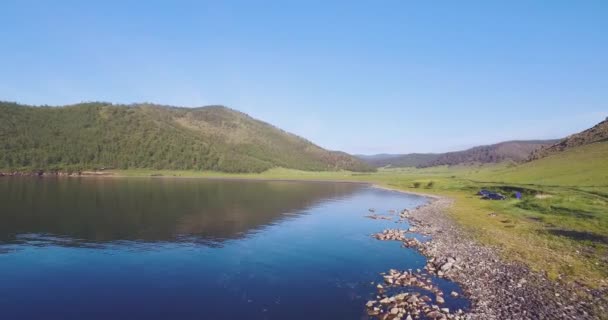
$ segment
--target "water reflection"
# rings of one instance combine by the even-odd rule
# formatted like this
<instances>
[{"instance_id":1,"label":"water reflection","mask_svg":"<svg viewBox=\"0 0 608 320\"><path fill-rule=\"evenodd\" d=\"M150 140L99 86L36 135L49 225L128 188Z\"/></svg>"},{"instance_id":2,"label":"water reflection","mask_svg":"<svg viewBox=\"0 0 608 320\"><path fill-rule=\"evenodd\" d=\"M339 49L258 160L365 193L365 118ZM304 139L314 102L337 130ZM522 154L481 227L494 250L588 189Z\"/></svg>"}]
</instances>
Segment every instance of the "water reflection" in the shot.
<instances>
[{"instance_id":1,"label":"water reflection","mask_svg":"<svg viewBox=\"0 0 608 320\"><path fill-rule=\"evenodd\" d=\"M299 183L284 181L213 181L197 179L146 178L134 179L90 178L2 178L0 182L0 201L2 208L0 215L0 243L26 243L34 245L50 244L64 246L80 246L119 241L189 241L214 246L220 245L223 240L239 238L263 227L302 213L305 209L325 200L347 196L360 189L361 185L341 183Z\"/></svg>"},{"instance_id":2,"label":"water reflection","mask_svg":"<svg viewBox=\"0 0 608 320\"><path fill-rule=\"evenodd\" d=\"M367 208L374 207L379 214L420 205L425 199L353 184L243 181L221 181L155 178L135 179L61 179L1 178L0 183L0 254L0 306L0 319L83 319L183 319L367 319L364 304L377 295L376 283L383 280L379 273L392 269L402 270L424 268L425 258L412 249L403 249L398 242L377 241L369 235L388 228L395 228L395 221L367 219ZM465 308L468 302L447 296L445 307L452 309ZM437 279L437 285L445 292L460 291L451 283Z\"/></svg>"}]
</instances>

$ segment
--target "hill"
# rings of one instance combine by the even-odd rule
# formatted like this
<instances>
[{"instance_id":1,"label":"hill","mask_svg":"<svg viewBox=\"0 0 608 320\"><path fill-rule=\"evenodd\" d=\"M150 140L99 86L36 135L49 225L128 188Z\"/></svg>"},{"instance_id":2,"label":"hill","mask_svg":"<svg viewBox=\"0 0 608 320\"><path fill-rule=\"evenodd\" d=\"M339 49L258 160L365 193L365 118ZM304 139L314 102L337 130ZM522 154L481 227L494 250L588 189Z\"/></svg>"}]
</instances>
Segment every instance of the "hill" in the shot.
<instances>
[{"instance_id":1,"label":"hill","mask_svg":"<svg viewBox=\"0 0 608 320\"><path fill-rule=\"evenodd\" d=\"M136 168L195 170L215 170L229 172L259 172L275 167L281 167L305 170L339 170L367 171L371 168L359 160L345 153L325 150L311 142L242 113L222 106L210 106L198 108L182 108L149 104L125 105L115 105L108 103L88 103L59 107L39 107L19 105L14 103L0 102L0 168L23 170L35 169L58 170L88 169L105 167L121 169Z\"/></svg>"},{"instance_id":2,"label":"hill","mask_svg":"<svg viewBox=\"0 0 608 320\"><path fill-rule=\"evenodd\" d=\"M355 155L370 165L377 168L382 167L417 167L422 166L437 159L440 155L439 154L425 153L413 153L409 154L388 154L366 155Z\"/></svg>"},{"instance_id":3,"label":"hill","mask_svg":"<svg viewBox=\"0 0 608 320\"><path fill-rule=\"evenodd\" d=\"M494 181L509 183L581 187L608 187L608 141L600 142L569 148L561 152L554 153L540 159L524 163L517 166L491 171L486 171L482 170L473 178L477 180Z\"/></svg>"},{"instance_id":4,"label":"hill","mask_svg":"<svg viewBox=\"0 0 608 320\"><path fill-rule=\"evenodd\" d=\"M479 163L498 163L506 161L521 162L527 160L534 151L540 148L552 145L559 140L533 140L531 141L509 141L496 144L476 147L462 151L434 154L430 153L424 154L417 153L407 154L392 154L364 155L357 155L357 157L374 167L429 167L447 165L455 165Z\"/></svg>"},{"instance_id":5,"label":"hill","mask_svg":"<svg viewBox=\"0 0 608 320\"><path fill-rule=\"evenodd\" d=\"M591 128L576 134L574 134L552 145L543 147L532 154L529 159L532 160L540 159L563 151L597 142L608 141L608 118Z\"/></svg>"},{"instance_id":6,"label":"hill","mask_svg":"<svg viewBox=\"0 0 608 320\"><path fill-rule=\"evenodd\" d=\"M558 140L534 140L530 141L509 141L496 144L476 147L462 151L454 152L450 152L442 154L434 160L421 166L426 167L446 165L473 164L474 163L498 163L508 161L520 162L528 159L531 153L538 149L555 143Z\"/></svg>"}]
</instances>

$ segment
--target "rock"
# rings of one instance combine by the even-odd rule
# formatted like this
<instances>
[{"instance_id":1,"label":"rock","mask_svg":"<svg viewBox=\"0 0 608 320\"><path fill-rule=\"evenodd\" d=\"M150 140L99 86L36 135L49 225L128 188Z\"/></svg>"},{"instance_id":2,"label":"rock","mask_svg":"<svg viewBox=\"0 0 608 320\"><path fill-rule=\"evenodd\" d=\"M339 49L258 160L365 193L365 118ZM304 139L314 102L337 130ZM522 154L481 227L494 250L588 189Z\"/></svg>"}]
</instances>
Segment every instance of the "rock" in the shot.
<instances>
[{"instance_id":1,"label":"rock","mask_svg":"<svg viewBox=\"0 0 608 320\"><path fill-rule=\"evenodd\" d=\"M399 313L399 309L397 308L392 308L390 311L391 314L395 315Z\"/></svg>"},{"instance_id":2,"label":"rock","mask_svg":"<svg viewBox=\"0 0 608 320\"><path fill-rule=\"evenodd\" d=\"M454 264L450 262L446 262L448 263L443 264L440 269L441 269L441 271L445 272L451 269L453 265Z\"/></svg>"},{"instance_id":3,"label":"rock","mask_svg":"<svg viewBox=\"0 0 608 320\"><path fill-rule=\"evenodd\" d=\"M436 300L438 304L442 304L446 302L445 301L444 298L438 295L436 296Z\"/></svg>"},{"instance_id":4,"label":"rock","mask_svg":"<svg viewBox=\"0 0 608 320\"><path fill-rule=\"evenodd\" d=\"M406 295L404 294L400 294L396 296L395 295L395 299L400 302L404 301L406 297Z\"/></svg>"},{"instance_id":5,"label":"rock","mask_svg":"<svg viewBox=\"0 0 608 320\"><path fill-rule=\"evenodd\" d=\"M452 298L453 297L458 297L459 295L457 292L453 291L451 293Z\"/></svg>"}]
</instances>

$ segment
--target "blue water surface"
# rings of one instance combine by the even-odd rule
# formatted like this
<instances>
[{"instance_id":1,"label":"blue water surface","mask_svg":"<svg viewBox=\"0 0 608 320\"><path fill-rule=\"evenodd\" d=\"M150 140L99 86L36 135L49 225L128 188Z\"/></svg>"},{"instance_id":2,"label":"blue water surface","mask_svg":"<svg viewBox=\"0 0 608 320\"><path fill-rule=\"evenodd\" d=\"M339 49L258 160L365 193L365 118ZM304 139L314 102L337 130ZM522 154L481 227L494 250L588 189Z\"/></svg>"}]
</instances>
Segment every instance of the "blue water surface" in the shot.
<instances>
[{"instance_id":1,"label":"blue water surface","mask_svg":"<svg viewBox=\"0 0 608 320\"><path fill-rule=\"evenodd\" d=\"M130 218L128 231L113 233L114 228L124 230L120 217L102 228L79 222L79 211L64 217L52 202L46 210L13 203L9 213L0 214L0 221L13 227L2 230L4 241L0 247L0 319L367 319L364 303L375 296L375 285L383 278L378 274L392 269L424 268L425 258L413 250L402 248L400 243L374 240L370 235L386 228L407 228L407 224L397 224L393 221L368 219L368 208L374 208L376 213L394 217L388 211L414 207L426 203L424 198L374 188L368 185L349 185L347 191L324 192L325 196L314 195L313 201L298 200L296 205L285 205L269 220L234 229L238 221L223 222L226 228L205 229L217 219L203 211L185 217L178 214L151 224L145 213L135 215L137 219ZM163 202L182 201L174 205L153 205L158 210L190 210L183 197L170 197L174 190L199 188L198 196L219 184L228 184L233 193L223 196L224 205L241 204L235 209L243 216L261 214L265 207L253 205L256 201L269 202L283 194L279 191L306 182L274 182L176 181L168 185L158 179L148 179L135 184L158 184L170 192L162 198ZM0 187L16 198L15 188L28 189L24 184L45 184L34 188L52 189L51 196L56 199L75 188L99 192L100 188L116 188L124 182L101 183L89 182L5 182ZM120 197L97 197L93 206L118 210L103 201L137 201L143 205L126 205L125 215L134 214L132 210L155 211L145 205L146 201L132 199L121 193ZM240 183L247 183L247 190L265 189L264 193L246 201L239 197ZM447 305L453 308L466 307L466 300L448 297ZM437 280L445 291L459 290L453 283ZM45 214L55 214L55 219L46 224L40 222ZM24 221L15 218L33 211L37 212ZM141 234L142 228L164 230ZM132 197L137 198L149 194L145 193L133 192ZM104 210L96 211L95 215L115 214ZM312 189L326 188L324 184L315 184ZM203 201L192 206L205 206ZM302 193L310 192L305 185Z\"/></svg>"}]
</instances>

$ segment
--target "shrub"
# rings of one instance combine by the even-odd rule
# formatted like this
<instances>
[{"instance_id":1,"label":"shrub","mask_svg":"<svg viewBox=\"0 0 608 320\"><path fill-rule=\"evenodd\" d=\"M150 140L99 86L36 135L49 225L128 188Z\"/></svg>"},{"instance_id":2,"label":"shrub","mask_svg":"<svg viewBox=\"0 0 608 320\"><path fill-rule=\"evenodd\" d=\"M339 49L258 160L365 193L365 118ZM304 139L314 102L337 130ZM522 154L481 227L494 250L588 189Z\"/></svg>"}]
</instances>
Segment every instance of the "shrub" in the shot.
<instances>
[{"instance_id":1,"label":"shrub","mask_svg":"<svg viewBox=\"0 0 608 320\"><path fill-rule=\"evenodd\" d=\"M413 185L414 188L419 188L421 185L421 183L419 182L414 182Z\"/></svg>"},{"instance_id":2,"label":"shrub","mask_svg":"<svg viewBox=\"0 0 608 320\"><path fill-rule=\"evenodd\" d=\"M434 181L429 181L426 186L426 188L431 189L429 188L433 188L434 184Z\"/></svg>"}]
</instances>

